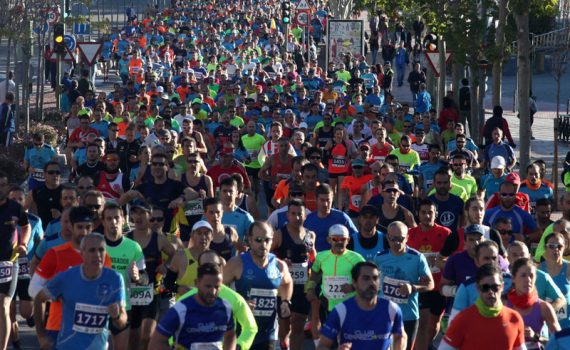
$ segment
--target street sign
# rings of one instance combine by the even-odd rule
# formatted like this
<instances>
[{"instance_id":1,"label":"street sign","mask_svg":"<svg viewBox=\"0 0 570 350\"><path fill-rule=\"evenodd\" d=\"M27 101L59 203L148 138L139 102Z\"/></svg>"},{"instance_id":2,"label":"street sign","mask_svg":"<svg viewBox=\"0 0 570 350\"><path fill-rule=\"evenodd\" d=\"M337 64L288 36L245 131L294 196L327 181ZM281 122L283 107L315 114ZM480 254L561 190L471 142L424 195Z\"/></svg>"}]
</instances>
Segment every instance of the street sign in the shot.
<instances>
[{"instance_id":1,"label":"street sign","mask_svg":"<svg viewBox=\"0 0 570 350\"><path fill-rule=\"evenodd\" d=\"M310 11L312 10L310 6L308 4L306 0L300 0L296 8L296 11Z\"/></svg>"},{"instance_id":2,"label":"street sign","mask_svg":"<svg viewBox=\"0 0 570 350\"><path fill-rule=\"evenodd\" d=\"M306 12L297 12L296 17L296 21L298 25L303 27L308 26L309 22L309 14Z\"/></svg>"},{"instance_id":3,"label":"street sign","mask_svg":"<svg viewBox=\"0 0 570 350\"><path fill-rule=\"evenodd\" d=\"M77 43L77 46L84 58L89 64L90 65L94 65L96 62L102 48L102 43L94 42L79 42L81 43Z\"/></svg>"},{"instance_id":4,"label":"street sign","mask_svg":"<svg viewBox=\"0 0 570 350\"><path fill-rule=\"evenodd\" d=\"M440 57L439 52L425 52L425 54L431 66L434 71L436 77L440 76L439 66L440 62ZM451 52L446 52L445 55L445 61L446 65L448 63L451 56Z\"/></svg>"},{"instance_id":5,"label":"street sign","mask_svg":"<svg viewBox=\"0 0 570 350\"><path fill-rule=\"evenodd\" d=\"M33 29L33 31L37 34L45 33L48 32L49 28L49 25L46 20L43 26L38 25L38 26Z\"/></svg>"},{"instance_id":6,"label":"street sign","mask_svg":"<svg viewBox=\"0 0 570 350\"><path fill-rule=\"evenodd\" d=\"M88 23L74 23L73 28L73 33L76 35L89 35L90 33L90 24Z\"/></svg>"},{"instance_id":7,"label":"street sign","mask_svg":"<svg viewBox=\"0 0 570 350\"><path fill-rule=\"evenodd\" d=\"M50 25L52 25L58 22L60 18L60 12L59 8L55 7L48 9L47 22Z\"/></svg>"},{"instance_id":8,"label":"street sign","mask_svg":"<svg viewBox=\"0 0 570 350\"><path fill-rule=\"evenodd\" d=\"M63 58L62 57L62 61L70 62L74 60L73 56L71 53L71 52L67 46L66 48L66 52ZM52 53L49 58L49 60L55 62L57 59L57 53L53 52Z\"/></svg>"},{"instance_id":9,"label":"street sign","mask_svg":"<svg viewBox=\"0 0 570 350\"><path fill-rule=\"evenodd\" d=\"M72 52L76 49L76 42L77 44L75 37L72 35L66 34L65 36L64 34L64 39L66 47Z\"/></svg>"}]
</instances>

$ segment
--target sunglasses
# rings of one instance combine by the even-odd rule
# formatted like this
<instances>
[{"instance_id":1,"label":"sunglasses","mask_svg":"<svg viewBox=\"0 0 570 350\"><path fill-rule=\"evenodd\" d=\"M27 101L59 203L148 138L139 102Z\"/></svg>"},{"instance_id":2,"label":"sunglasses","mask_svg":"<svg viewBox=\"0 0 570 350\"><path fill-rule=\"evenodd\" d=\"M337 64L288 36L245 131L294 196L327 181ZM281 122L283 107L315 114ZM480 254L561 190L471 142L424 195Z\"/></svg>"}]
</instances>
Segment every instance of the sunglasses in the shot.
<instances>
[{"instance_id":1,"label":"sunglasses","mask_svg":"<svg viewBox=\"0 0 570 350\"><path fill-rule=\"evenodd\" d=\"M498 292L501 286L497 284L481 284L483 285L479 285L480 290L484 293L488 292L490 290L496 293L497 292Z\"/></svg>"},{"instance_id":2,"label":"sunglasses","mask_svg":"<svg viewBox=\"0 0 570 350\"><path fill-rule=\"evenodd\" d=\"M501 196L504 197L513 197L517 194L515 193L501 193Z\"/></svg>"},{"instance_id":3,"label":"sunglasses","mask_svg":"<svg viewBox=\"0 0 570 350\"><path fill-rule=\"evenodd\" d=\"M90 205L86 205L87 208L92 209L98 210L103 206L99 204L92 204Z\"/></svg>"},{"instance_id":4,"label":"sunglasses","mask_svg":"<svg viewBox=\"0 0 570 350\"><path fill-rule=\"evenodd\" d=\"M397 237L389 236L387 239L392 242L397 243L403 243L406 238L407 237Z\"/></svg>"},{"instance_id":5,"label":"sunglasses","mask_svg":"<svg viewBox=\"0 0 570 350\"><path fill-rule=\"evenodd\" d=\"M348 239L348 237L331 237L331 240L334 242L338 242L338 243L347 241Z\"/></svg>"},{"instance_id":6,"label":"sunglasses","mask_svg":"<svg viewBox=\"0 0 570 350\"><path fill-rule=\"evenodd\" d=\"M552 243L548 243L547 245L546 243L546 247L549 249L556 250L561 250L563 247L563 245L561 244Z\"/></svg>"},{"instance_id":7,"label":"sunglasses","mask_svg":"<svg viewBox=\"0 0 570 350\"><path fill-rule=\"evenodd\" d=\"M148 220L151 222L162 222L164 221L164 217L153 217Z\"/></svg>"},{"instance_id":8,"label":"sunglasses","mask_svg":"<svg viewBox=\"0 0 570 350\"><path fill-rule=\"evenodd\" d=\"M512 230L508 230L502 229L504 230L499 230L499 233L502 235L512 235L513 233L513 231Z\"/></svg>"},{"instance_id":9,"label":"sunglasses","mask_svg":"<svg viewBox=\"0 0 570 350\"><path fill-rule=\"evenodd\" d=\"M272 239L273 238L265 237L253 237L253 241L257 243L269 243Z\"/></svg>"},{"instance_id":10,"label":"sunglasses","mask_svg":"<svg viewBox=\"0 0 570 350\"><path fill-rule=\"evenodd\" d=\"M94 188L94 186L78 186L77 188L80 190L89 190Z\"/></svg>"},{"instance_id":11,"label":"sunglasses","mask_svg":"<svg viewBox=\"0 0 570 350\"><path fill-rule=\"evenodd\" d=\"M61 172L58 170L50 170L45 172L48 174L51 175L61 175Z\"/></svg>"},{"instance_id":12,"label":"sunglasses","mask_svg":"<svg viewBox=\"0 0 570 350\"><path fill-rule=\"evenodd\" d=\"M166 165L165 164L164 162L152 162L151 165L154 166L162 167Z\"/></svg>"},{"instance_id":13,"label":"sunglasses","mask_svg":"<svg viewBox=\"0 0 570 350\"><path fill-rule=\"evenodd\" d=\"M322 158L318 156L311 156L310 159L313 160L319 160Z\"/></svg>"}]
</instances>

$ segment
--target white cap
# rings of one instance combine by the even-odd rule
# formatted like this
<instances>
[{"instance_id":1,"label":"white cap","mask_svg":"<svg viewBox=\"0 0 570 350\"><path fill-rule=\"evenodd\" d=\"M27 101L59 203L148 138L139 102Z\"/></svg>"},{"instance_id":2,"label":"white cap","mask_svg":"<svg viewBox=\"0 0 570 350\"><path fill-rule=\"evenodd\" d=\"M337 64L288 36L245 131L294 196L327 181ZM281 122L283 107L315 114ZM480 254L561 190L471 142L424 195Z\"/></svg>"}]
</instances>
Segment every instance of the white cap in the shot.
<instances>
[{"instance_id":1,"label":"white cap","mask_svg":"<svg viewBox=\"0 0 570 350\"><path fill-rule=\"evenodd\" d=\"M306 122L302 122L299 124L299 128L308 128L308 124Z\"/></svg>"},{"instance_id":2,"label":"white cap","mask_svg":"<svg viewBox=\"0 0 570 350\"><path fill-rule=\"evenodd\" d=\"M335 224L329 228L328 235L329 237L334 236L349 237L349 232L347 228L344 225L340 224Z\"/></svg>"},{"instance_id":3,"label":"white cap","mask_svg":"<svg viewBox=\"0 0 570 350\"><path fill-rule=\"evenodd\" d=\"M263 106L261 110L263 112L269 112L270 110L271 109L267 106Z\"/></svg>"},{"instance_id":4,"label":"white cap","mask_svg":"<svg viewBox=\"0 0 570 350\"><path fill-rule=\"evenodd\" d=\"M162 86L158 86L157 88L157 92L162 93L164 92L164 87Z\"/></svg>"},{"instance_id":5,"label":"white cap","mask_svg":"<svg viewBox=\"0 0 570 350\"><path fill-rule=\"evenodd\" d=\"M506 162L503 156L496 156L492 158L491 163L491 169L504 169L506 166Z\"/></svg>"},{"instance_id":6,"label":"white cap","mask_svg":"<svg viewBox=\"0 0 570 350\"><path fill-rule=\"evenodd\" d=\"M213 229L209 222L205 220L200 220L193 225L192 230L193 231L195 231L201 228L207 228L211 231L213 231Z\"/></svg>"}]
</instances>

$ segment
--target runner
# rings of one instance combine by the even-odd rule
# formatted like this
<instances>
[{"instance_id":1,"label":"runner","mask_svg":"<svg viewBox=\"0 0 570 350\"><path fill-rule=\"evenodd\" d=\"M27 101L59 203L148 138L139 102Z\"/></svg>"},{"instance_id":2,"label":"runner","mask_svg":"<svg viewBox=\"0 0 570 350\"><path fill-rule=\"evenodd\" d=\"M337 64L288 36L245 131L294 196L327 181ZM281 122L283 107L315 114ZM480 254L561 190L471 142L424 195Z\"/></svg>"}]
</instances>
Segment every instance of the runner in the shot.
<instances>
[{"instance_id":1,"label":"runner","mask_svg":"<svg viewBox=\"0 0 570 350\"><path fill-rule=\"evenodd\" d=\"M286 263L278 259L269 251L273 240L273 230L266 222L256 221L250 227L247 238L250 246L250 251L234 258L229 261L223 272L225 286L235 282L236 291L245 298L252 309L258 326L258 332L250 350L270 350L275 349L275 342L277 338L277 315L283 318L289 318L291 314L290 308L293 291L293 282Z\"/></svg>"},{"instance_id":2,"label":"runner","mask_svg":"<svg viewBox=\"0 0 570 350\"><path fill-rule=\"evenodd\" d=\"M275 232L271 250L288 265L294 285L293 290L293 295L291 301L291 319L280 318L279 323L279 337L282 349L289 349L289 337L291 350L301 350L303 347L304 335L304 328L310 309L310 305L305 296L304 287L309 279L309 265L314 260L315 252L314 246L315 238L315 233L302 227L306 218L306 210L303 202L297 199L293 199L288 202L287 209L287 223Z\"/></svg>"},{"instance_id":3,"label":"runner","mask_svg":"<svg viewBox=\"0 0 570 350\"><path fill-rule=\"evenodd\" d=\"M235 229L228 225L223 225L222 221L223 209L221 201L217 198L208 198L204 200L204 217L213 229L213 233L212 240L209 245L210 249L216 251L221 257L227 261L229 261L236 251L245 251L246 248L243 243L239 241L238 235Z\"/></svg>"},{"instance_id":4,"label":"runner","mask_svg":"<svg viewBox=\"0 0 570 350\"><path fill-rule=\"evenodd\" d=\"M80 250L81 254L79 266L72 267L57 274L37 293L36 298L41 301L54 300L61 300L62 310L61 329L58 336L56 345L57 349L74 349L106 348L110 324L117 328L125 327L127 323L127 313L125 309L125 286L120 274L103 265L106 259L105 244L105 238L97 233L90 233L81 239Z\"/></svg>"},{"instance_id":5,"label":"runner","mask_svg":"<svg viewBox=\"0 0 570 350\"><path fill-rule=\"evenodd\" d=\"M355 296L337 305L330 314L323 326L317 350L325 350L332 349L335 340L339 339L339 349L388 349L401 350L405 349L406 339L402 318L402 313L398 305L392 301L386 300L378 296L380 285L380 276L378 267L373 262L360 262L355 265L351 271L353 288L357 292Z\"/></svg>"},{"instance_id":6,"label":"runner","mask_svg":"<svg viewBox=\"0 0 570 350\"><path fill-rule=\"evenodd\" d=\"M377 230L377 227L379 220L378 216L379 214L377 209L370 205L365 205L360 210L358 218L358 233L351 236L351 240L346 248L360 254L367 261L373 261L378 253L384 251L386 244L384 232Z\"/></svg>"},{"instance_id":7,"label":"runner","mask_svg":"<svg viewBox=\"0 0 570 350\"><path fill-rule=\"evenodd\" d=\"M387 239L390 247L375 257L375 261L379 268L382 276L381 291L380 295L384 298L399 304L402 311L404 327L407 335L407 342L406 349L410 350L414 348L420 318L418 296L419 292L428 292L434 289L434 280L425 257L417 251L411 248L407 244L409 238L407 225L399 221L394 221L387 228Z\"/></svg>"}]
</instances>

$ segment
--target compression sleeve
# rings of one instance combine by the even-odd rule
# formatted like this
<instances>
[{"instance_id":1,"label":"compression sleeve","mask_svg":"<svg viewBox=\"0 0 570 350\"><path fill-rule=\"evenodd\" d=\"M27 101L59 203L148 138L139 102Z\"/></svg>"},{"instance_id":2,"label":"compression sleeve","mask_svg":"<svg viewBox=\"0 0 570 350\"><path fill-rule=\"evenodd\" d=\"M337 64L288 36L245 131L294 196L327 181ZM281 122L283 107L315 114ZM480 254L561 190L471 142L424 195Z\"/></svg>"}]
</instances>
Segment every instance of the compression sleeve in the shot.
<instances>
[{"instance_id":1,"label":"compression sleeve","mask_svg":"<svg viewBox=\"0 0 570 350\"><path fill-rule=\"evenodd\" d=\"M34 274L31 279L29 285L28 291L29 295L33 298L35 298L39 293L46 285L48 280L42 277L37 274Z\"/></svg>"}]
</instances>

